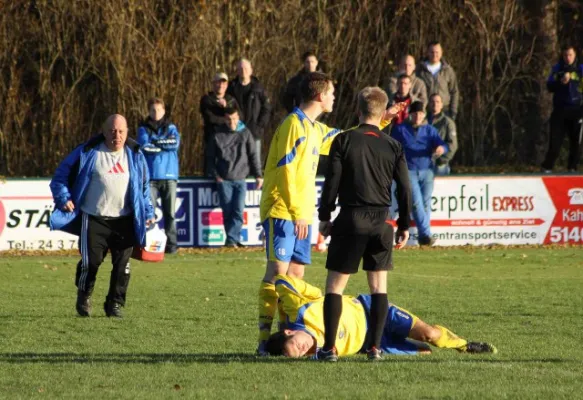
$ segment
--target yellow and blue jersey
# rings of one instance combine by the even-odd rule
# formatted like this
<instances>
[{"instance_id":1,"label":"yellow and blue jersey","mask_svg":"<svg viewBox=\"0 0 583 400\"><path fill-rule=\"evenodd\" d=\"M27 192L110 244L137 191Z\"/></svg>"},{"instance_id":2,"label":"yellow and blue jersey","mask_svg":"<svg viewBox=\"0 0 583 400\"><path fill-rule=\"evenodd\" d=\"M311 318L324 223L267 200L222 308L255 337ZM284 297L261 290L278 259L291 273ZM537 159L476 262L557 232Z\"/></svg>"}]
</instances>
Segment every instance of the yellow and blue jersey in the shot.
<instances>
[{"instance_id":1,"label":"yellow and blue jersey","mask_svg":"<svg viewBox=\"0 0 583 400\"><path fill-rule=\"evenodd\" d=\"M279 306L286 316L286 324L288 329L305 331L315 338L318 347L322 347L324 343L324 329L323 306L324 298L320 290L302 280L283 275L277 275L275 283L276 290L279 296ZM340 356L359 353L366 339L367 323L363 306L355 297L343 296L343 308L336 340L336 348Z\"/></svg>"},{"instance_id":2,"label":"yellow and blue jersey","mask_svg":"<svg viewBox=\"0 0 583 400\"><path fill-rule=\"evenodd\" d=\"M303 219L311 221L315 212L316 194L315 178L320 154L328 155L333 139L339 130L316 121L311 121L299 108L295 108L293 112L286 117L273 136L265 166L264 179L260 208L260 215L262 222L268 218L275 218L292 221Z\"/></svg>"},{"instance_id":3,"label":"yellow and blue jersey","mask_svg":"<svg viewBox=\"0 0 583 400\"><path fill-rule=\"evenodd\" d=\"M278 275L274 284L279 297L278 307L286 316L285 327L292 330L303 330L315 338L318 347L322 347L324 343L324 325L323 308L324 298L320 290L302 280L284 275ZM336 340L336 348L340 356L355 354L362 350L366 340L368 327L367 316L370 312L371 300L371 295L360 295L356 298L351 296L342 295L343 307ZM407 340L410 331L419 319L415 315L400 307L390 304L381 342L381 350L390 354L417 354L421 350L427 350L428 347Z\"/></svg>"}]
</instances>

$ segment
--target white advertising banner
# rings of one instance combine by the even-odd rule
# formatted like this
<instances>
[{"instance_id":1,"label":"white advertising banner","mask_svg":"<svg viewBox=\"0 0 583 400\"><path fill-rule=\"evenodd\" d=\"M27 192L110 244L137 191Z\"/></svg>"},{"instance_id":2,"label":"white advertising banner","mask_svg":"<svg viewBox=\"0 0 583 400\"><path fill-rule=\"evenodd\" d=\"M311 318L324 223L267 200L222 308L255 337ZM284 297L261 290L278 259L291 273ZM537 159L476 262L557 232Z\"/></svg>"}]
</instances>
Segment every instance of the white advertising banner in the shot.
<instances>
[{"instance_id":1,"label":"white advertising banner","mask_svg":"<svg viewBox=\"0 0 583 400\"><path fill-rule=\"evenodd\" d=\"M49 186L49 179L31 179L29 180L9 180L0 182L0 251L5 250L53 250L74 249L78 248L78 237L59 231L51 232L49 226L50 215L54 205Z\"/></svg>"},{"instance_id":2,"label":"white advertising banner","mask_svg":"<svg viewBox=\"0 0 583 400\"><path fill-rule=\"evenodd\" d=\"M437 239L436 245L444 246L501 244L505 245L566 243L583 244L583 176L517 176L449 177L436 179L431 205L431 229L433 237ZM38 180L10 180L0 183L0 250L52 250L77 248L77 237L61 232L50 232L49 219L53 204L47 180ZM222 217L214 182L204 179L185 179L178 182L177 217L178 244L183 247L221 246L225 239ZM260 191L254 190L254 182L249 180L241 242L248 245L260 245L263 239L259 211ZM315 242L318 222L315 214L312 241ZM416 229L413 225L410 244L416 243ZM158 223L163 226L159 204L156 212ZM317 182L317 203L321 192L322 179ZM392 215L397 216L396 204L392 205Z\"/></svg>"},{"instance_id":3,"label":"white advertising banner","mask_svg":"<svg viewBox=\"0 0 583 400\"><path fill-rule=\"evenodd\" d=\"M431 233L436 240L436 245L450 246L455 245L518 244L539 244L543 242L556 213L556 209L541 177L525 178L450 178L436 179L431 205ZM411 242L416 242L416 228L412 228Z\"/></svg>"}]
</instances>

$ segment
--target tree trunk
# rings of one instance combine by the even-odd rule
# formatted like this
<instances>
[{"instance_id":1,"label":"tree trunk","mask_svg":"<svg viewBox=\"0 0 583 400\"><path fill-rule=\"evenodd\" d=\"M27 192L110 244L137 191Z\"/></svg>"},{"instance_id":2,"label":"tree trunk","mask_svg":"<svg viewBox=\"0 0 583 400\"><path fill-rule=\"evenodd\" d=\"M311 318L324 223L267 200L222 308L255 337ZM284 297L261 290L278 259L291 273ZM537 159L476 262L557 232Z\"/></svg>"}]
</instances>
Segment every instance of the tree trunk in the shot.
<instances>
[{"instance_id":1,"label":"tree trunk","mask_svg":"<svg viewBox=\"0 0 583 400\"><path fill-rule=\"evenodd\" d=\"M526 138L532 138L526 143L529 143L525 149L527 158L541 163L548 146L549 124L552 107L552 95L546 90L546 81L551 68L557 57L559 48L557 22L558 0L523 0L526 13L530 22L529 27L529 39L534 42L532 52L533 56L529 66L530 75L533 79L532 96L532 101L529 105L527 113L528 118L525 126L526 130Z\"/></svg>"}]
</instances>

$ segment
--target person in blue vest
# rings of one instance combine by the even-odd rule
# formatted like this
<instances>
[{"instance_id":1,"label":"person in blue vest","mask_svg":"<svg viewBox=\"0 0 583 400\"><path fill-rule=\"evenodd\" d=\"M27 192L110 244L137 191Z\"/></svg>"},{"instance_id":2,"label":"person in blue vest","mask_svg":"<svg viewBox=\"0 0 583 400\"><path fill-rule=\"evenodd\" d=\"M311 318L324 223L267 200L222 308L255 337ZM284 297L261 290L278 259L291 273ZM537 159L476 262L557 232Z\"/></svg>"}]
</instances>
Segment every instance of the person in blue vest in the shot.
<instances>
[{"instance_id":1,"label":"person in blue vest","mask_svg":"<svg viewBox=\"0 0 583 400\"><path fill-rule=\"evenodd\" d=\"M413 206L413 216L417 226L419 245L433 245L435 241L431 234L430 223L431 201L434 183L434 161L449 150L447 145L441 138L437 130L432 126L425 123L425 110L422 102L416 101L411 104L409 111L410 118L404 123L395 127L391 132L391 136L403 145L408 168L411 187Z\"/></svg>"},{"instance_id":2,"label":"person in blue vest","mask_svg":"<svg viewBox=\"0 0 583 400\"><path fill-rule=\"evenodd\" d=\"M552 69L547 81L547 88L553 95L553 109L550 121L549 147L544 161L542 165L543 172L548 173L552 172L555 163L559 155L565 135L569 137L569 151L567 169L571 172L576 172L580 158L580 148L583 135L583 64L579 64L574 46L567 45L562 48L562 58Z\"/></svg>"},{"instance_id":3,"label":"person in blue vest","mask_svg":"<svg viewBox=\"0 0 583 400\"><path fill-rule=\"evenodd\" d=\"M177 231L175 217L175 210L177 187L179 172L178 152L180 144L180 135L175 125L171 123L165 114L165 106L163 100L159 98L153 98L148 101L149 116L138 126L137 141L141 146L147 162L150 175L150 186L151 200L154 207L157 203L157 198L160 197L164 223L164 227L167 238L165 252L171 254L176 253L178 248L177 243Z\"/></svg>"},{"instance_id":4,"label":"person in blue vest","mask_svg":"<svg viewBox=\"0 0 583 400\"><path fill-rule=\"evenodd\" d=\"M78 288L76 310L81 317L89 317L92 311L91 298L98 270L108 251L111 255L113 267L110 280L110 285L104 306L107 317L122 318L121 307L125 306L126 294L130 277L130 259L134 245L146 246L146 227L154 223L154 213L150 199L148 170L144 156L136 142L127 138L127 120L118 114L109 116L104 124L102 132L74 149L59 165L50 183L50 187L55 204L50 220L51 230L61 230L78 236L81 259L77 265L75 284Z\"/></svg>"}]
</instances>

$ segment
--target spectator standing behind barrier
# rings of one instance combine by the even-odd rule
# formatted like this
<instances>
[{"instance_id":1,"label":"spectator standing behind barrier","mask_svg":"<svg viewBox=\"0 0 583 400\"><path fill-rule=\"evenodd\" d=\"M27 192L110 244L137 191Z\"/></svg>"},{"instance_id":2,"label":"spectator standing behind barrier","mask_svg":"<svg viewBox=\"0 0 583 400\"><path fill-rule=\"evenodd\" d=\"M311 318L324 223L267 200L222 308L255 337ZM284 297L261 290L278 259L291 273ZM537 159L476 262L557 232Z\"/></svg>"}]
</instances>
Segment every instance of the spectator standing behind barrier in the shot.
<instances>
[{"instance_id":1,"label":"spectator standing behind barrier","mask_svg":"<svg viewBox=\"0 0 583 400\"><path fill-rule=\"evenodd\" d=\"M433 160L448 152L447 144L442 140L434 127L424 123L425 115L423 104L418 101L412 104L410 108L410 120L401 125L397 125L392 131L391 136L403 145L407 162L413 202L413 215L418 229L418 244L423 245L434 245L435 239L431 237L430 224L431 201L434 183Z\"/></svg>"},{"instance_id":2,"label":"spectator standing behind barrier","mask_svg":"<svg viewBox=\"0 0 583 400\"><path fill-rule=\"evenodd\" d=\"M305 76L311 72L316 72L318 69L318 60L315 54L311 52L307 52L302 55L303 68L294 76L288 81L283 96L282 103L287 112L290 113L294 110L294 108L299 106L301 102L300 83Z\"/></svg>"},{"instance_id":3,"label":"spectator standing behind barrier","mask_svg":"<svg viewBox=\"0 0 583 400\"><path fill-rule=\"evenodd\" d=\"M443 103L440 94L431 94L429 101L429 112L428 121L438 132L442 140L447 144L449 151L435 160L435 175L441 176L450 174L451 170L449 163L453 158L458 148L458 142L455 122L442 112L443 108Z\"/></svg>"},{"instance_id":4,"label":"spectator standing behind barrier","mask_svg":"<svg viewBox=\"0 0 583 400\"><path fill-rule=\"evenodd\" d=\"M225 119L224 110L228 107L238 107L237 102L231 95L227 94L228 80L227 74L223 72L219 72L213 77L212 86L212 91L201 97L200 104L200 111L202 115L204 126L204 131L203 144L205 151L205 160L207 159L206 154L206 145L218 127L225 125ZM208 175L208 166L204 165L204 174Z\"/></svg>"},{"instance_id":5,"label":"spectator standing behind barrier","mask_svg":"<svg viewBox=\"0 0 583 400\"><path fill-rule=\"evenodd\" d=\"M549 147L544 161L542 165L543 172L551 173L558 156L566 133L569 139L568 171L573 172L577 170L580 157L580 149L583 133L583 93L583 65L579 64L574 47L567 45L562 48L562 58L552 69L547 82L547 89L553 93L553 109L550 121L550 128Z\"/></svg>"},{"instance_id":6,"label":"spectator standing behind barrier","mask_svg":"<svg viewBox=\"0 0 583 400\"><path fill-rule=\"evenodd\" d=\"M177 232L175 216L176 212L175 207L176 202L177 184L179 173L178 151L180 144L180 135L175 125L171 123L165 114L165 106L163 100L159 98L153 98L148 101L149 116L138 126L137 140L140 145L147 161L150 177L150 190L152 206L156 207L158 196L161 200L161 206L163 213L164 227L167 238L165 252L171 254L177 253Z\"/></svg>"},{"instance_id":7,"label":"spectator standing behind barrier","mask_svg":"<svg viewBox=\"0 0 583 400\"><path fill-rule=\"evenodd\" d=\"M256 179L256 189L261 189L263 182L260 164L256 152L255 142L251 133L239 118L238 110L234 108L225 108L225 114L226 124L219 128L209 142L208 155L209 177L216 180L220 203L223 213L223 220L226 236L225 246L232 247L243 247L240 237L243 220L246 192L246 177L252 174Z\"/></svg>"},{"instance_id":8,"label":"spectator standing behind barrier","mask_svg":"<svg viewBox=\"0 0 583 400\"><path fill-rule=\"evenodd\" d=\"M136 142L127 139L127 121L122 115L111 115L104 124L102 133L77 147L60 163L50 184L55 206L50 220L51 230L62 230L80 237L79 247L82 259L77 265L75 284L78 288L76 310L80 316L87 317L91 314L91 298L98 270L109 250L113 266L104 309L108 317L122 317L121 308L125 303L130 276L130 258L134 245L145 246L146 227L154 222L154 212L150 200L148 168L145 159Z\"/></svg>"},{"instance_id":9,"label":"spectator standing behind barrier","mask_svg":"<svg viewBox=\"0 0 583 400\"><path fill-rule=\"evenodd\" d=\"M428 45L427 59L418 66L417 75L425 82L428 94L439 93L443 102L443 107L448 116L454 120L457 118L459 102L459 92L457 78L454 70L442 57L443 51L439 42L433 42Z\"/></svg>"},{"instance_id":10,"label":"spectator standing behind barrier","mask_svg":"<svg viewBox=\"0 0 583 400\"><path fill-rule=\"evenodd\" d=\"M263 86L258 79L253 74L252 66L250 61L243 58L237 63L237 78L230 81L227 92L235 98L239 106L240 117L254 137L257 149L257 156L261 163L262 159L261 152L264 131L271 118L272 105Z\"/></svg>"},{"instance_id":11,"label":"spectator standing behind barrier","mask_svg":"<svg viewBox=\"0 0 583 400\"><path fill-rule=\"evenodd\" d=\"M411 86L410 93L413 98L422 102L425 107L428 104L427 89L425 82L416 75L416 67L415 58L409 54L402 57L399 66L399 70L394 76L390 78L389 85L387 92L390 99L396 94L399 88L398 85L398 78L403 75L409 76L411 81Z\"/></svg>"},{"instance_id":12,"label":"spectator standing behind barrier","mask_svg":"<svg viewBox=\"0 0 583 400\"><path fill-rule=\"evenodd\" d=\"M411 92L411 77L407 75L402 75L397 79L398 85L397 83L398 88L396 93L393 94L390 98L389 105L392 106L398 103L404 103L400 109L399 113L397 115L393 120L391 126L395 126L401 124L408 118L409 114L409 106L415 101L420 100L413 96Z\"/></svg>"}]
</instances>

